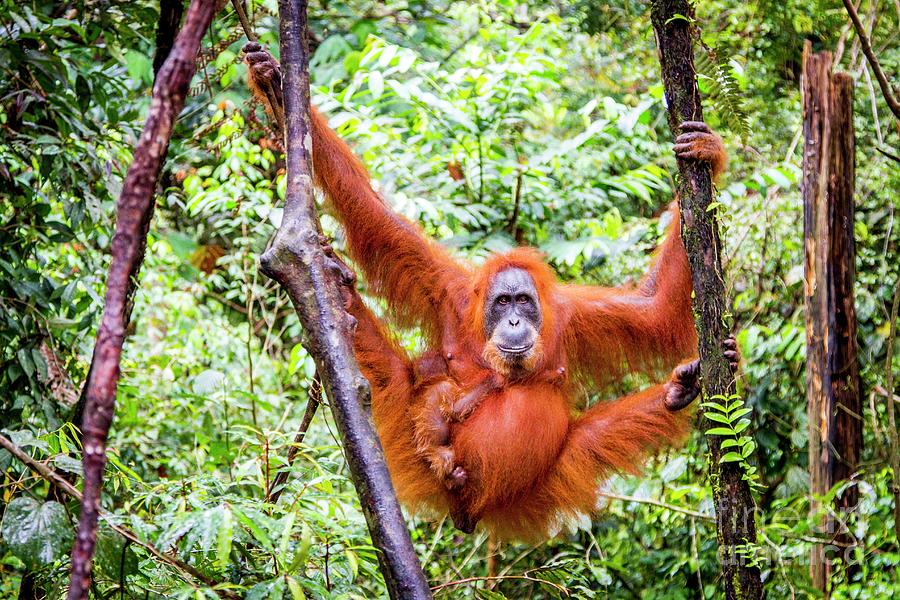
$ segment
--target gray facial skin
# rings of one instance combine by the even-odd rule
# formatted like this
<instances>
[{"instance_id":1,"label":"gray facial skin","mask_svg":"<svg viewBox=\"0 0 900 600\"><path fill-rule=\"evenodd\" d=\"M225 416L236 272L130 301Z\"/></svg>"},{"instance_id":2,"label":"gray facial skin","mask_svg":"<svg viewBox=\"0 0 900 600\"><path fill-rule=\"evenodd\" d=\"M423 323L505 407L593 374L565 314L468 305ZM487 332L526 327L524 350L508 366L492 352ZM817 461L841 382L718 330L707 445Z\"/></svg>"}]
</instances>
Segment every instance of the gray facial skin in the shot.
<instances>
[{"instance_id":1,"label":"gray facial skin","mask_svg":"<svg viewBox=\"0 0 900 600\"><path fill-rule=\"evenodd\" d=\"M537 341L542 319L541 309L536 287L532 278L524 269L510 268L499 272L492 282L486 296L484 311L484 333L486 338L491 340L503 356L511 362L528 356Z\"/></svg>"}]
</instances>

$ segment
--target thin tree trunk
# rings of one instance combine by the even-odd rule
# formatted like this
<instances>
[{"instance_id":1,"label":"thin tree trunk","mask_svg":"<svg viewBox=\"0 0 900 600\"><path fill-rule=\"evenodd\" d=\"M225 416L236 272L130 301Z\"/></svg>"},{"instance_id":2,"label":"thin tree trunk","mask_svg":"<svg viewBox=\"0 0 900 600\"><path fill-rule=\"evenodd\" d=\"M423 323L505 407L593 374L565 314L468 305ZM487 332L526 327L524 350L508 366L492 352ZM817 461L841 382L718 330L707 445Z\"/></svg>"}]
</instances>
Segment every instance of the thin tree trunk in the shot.
<instances>
[{"instance_id":1,"label":"thin tree trunk","mask_svg":"<svg viewBox=\"0 0 900 600\"><path fill-rule=\"evenodd\" d=\"M335 277L335 262L323 250L312 190L311 130L310 126L306 0L280 0L280 41L283 78L287 180L283 219L270 248L261 258L261 267L264 273L277 281L288 291L306 334L305 346L316 362L342 439L351 477L357 490L373 543L377 549L388 593L395 599L427 599L432 595L414 550L387 470L379 441L363 407L369 403L370 389L355 360L352 349L353 321L344 309L342 295Z\"/></svg>"},{"instance_id":2,"label":"thin tree trunk","mask_svg":"<svg viewBox=\"0 0 900 600\"><path fill-rule=\"evenodd\" d=\"M153 61L154 84L159 74L160 70L172 49L178 29L184 10L183 0L160 0L160 12L156 34L156 48ZM146 249L146 240L149 226L155 206L155 194L151 200L151 205L142 224L142 243L138 251L139 256L129 277L126 292L124 316L125 330L129 327L134 304L134 299L138 286L138 277ZM80 432L82 426L87 399L86 395L87 385L83 385L78 400L72 413L71 421ZM94 368L97 356L95 347L85 382L89 381Z\"/></svg>"},{"instance_id":3,"label":"thin tree trunk","mask_svg":"<svg viewBox=\"0 0 900 600\"><path fill-rule=\"evenodd\" d=\"M156 182L166 155L175 119L183 106L193 74L200 41L213 16L216 3L212 0L194 0L189 8L184 26L160 72L153 90L148 117L134 153L134 159L128 170L117 206L117 218L103 314L96 341L93 365L86 387L86 401L82 429L84 453L83 460L84 486L78 530L72 553L72 572L68 600L86 600L91 582L91 562L95 548L107 435L112 421L129 302L128 293L131 277L137 272L146 242L146 229L152 210Z\"/></svg>"},{"instance_id":4,"label":"thin tree trunk","mask_svg":"<svg viewBox=\"0 0 900 600\"><path fill-rule=\"evenodd\" d=\"M811 53L811 43L807 40L803 54L803 124L805 137L802 188L804 213L805 278L810 489L813 497L826 494L837 483L850 480L857 469L862 449L862 398L857 355L854 286L855 273L854 210L853 200L855 161L855 141L852 117L852 79L846 74L831 74L832 56L830 52ZM815 545L811 552L810 574L815 587L827 595L831 569L823 545ZM859 492L853 484L836 501L837 515L846 514L856 506ZM851 542L832 517L827 517L823 532L846 544Z\"/></svg>"},{"instance_id":5,"label":"thin tree trunk","mask_svg":"<svg viewBox=\"0 0 900 600\"><path fill-rule=\"evenodd\" d=\"M721 244L715 212L709 210L712 199L712 184L708 165L702 162L678 160L680 175L678 185L684 245L691 265L694 294L693 307L696 320L704 397L731 397L735 391L734 375L723 353L723 343L727 332L723 323L728 306L721 264ZM710 474L716 513L719 553L722 566L726 599L758 599L763 592L759 569L745 551L749 549L752 554L756 541L754 501L742 466L736 462L722 462L721 437L712 435L707 437L711 457ZM702 121L701 101L694 68L690 22L694 12L687 0L654 0L651 6L651 18L656 36L667 103L670 128L675 136L682 121Z\"/></svg>"}]
</instances>

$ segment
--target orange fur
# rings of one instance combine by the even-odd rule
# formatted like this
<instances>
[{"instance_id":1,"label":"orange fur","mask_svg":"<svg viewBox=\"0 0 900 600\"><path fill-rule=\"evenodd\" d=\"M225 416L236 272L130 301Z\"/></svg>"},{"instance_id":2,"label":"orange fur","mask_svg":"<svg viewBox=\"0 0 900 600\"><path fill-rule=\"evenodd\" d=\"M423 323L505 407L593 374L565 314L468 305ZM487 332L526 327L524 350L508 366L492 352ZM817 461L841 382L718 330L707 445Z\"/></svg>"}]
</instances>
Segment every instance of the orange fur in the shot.
<instances>
[{"instance_id":1,"label":"orange fur","mask_svg":"<svg viewBox=\"0 0 900 600\"><path fill-rule=\"evenodd\" d=\"M688 415L665 410L663 385L577 414L575 392L568 377L559 376L571 366L579 381L604 383L631 370L673 365L691 354L696 342L690 308L690 274L675 222L647 278L634 290L561 285L538 251L522 248L489 258L479 269L452 260L441 247L426 239L418 227L392 212L372 189L365 169L316 112L314 119L314 162L317 180L329 195L335 214L346 226L349 253L363 271L373 291L386 299L400 325L422 324L431 347L448 358L445 374L437 374L437 382L447 384L437 396L415 386L416 361L407 358L364 306L353 311L359 323L354 346L362 368L373 385L373 415L400 500L413 509L442 513L461 500L467 511L503 539L539 539L554 534L563 523L596 510L600 480L615 472L635 472L646 456L668 444L679 442L687 431ZM489 284L496 273L513 266L527 270L535 281L543 314L539 347L529 373L485 394L466 421L450 424L452 458L441 443L427 445L428 436L415 426L433 418L433 408L469 392L487 377L508 375L496 361L486 360L482 307ZM469 480L456 498L447 488L445 477L456 462L465 468Z\"/></svg>"},{"instance_id":2,"label":"orange fur","mask_svg":"<svg viewBox=\"0 0 900 600\"><path fill-rule=\"evenodd\" d=\"M677 215L647 277L636 287L604 288L560 284L538 251L522 248L491 257L479 269L451 258L443 248L425 237L419 227L391 211L373 189L365 168L319 113L313 110L313 161L317 184L328 194L333 212L346 228L347 251L365 275L371 291L386 300L397 325L422 327L430 351L415 359L409 357L356 294L349 309L358 322L354 343L356 356L372 387L372 414L398 496L410 509L438 513L463 510L500 537L535 540L553 535L562 525L596 511L600 481L615 472L635 473L645 458L666 445L679 442L687 432L689 415L664 408L665 388L661 385L578 412L579 388L605 383L632 371L655 372L693 354L696 341L690 305L692 279L681 242ZM525 269L534 280L543 316L538 351L527 368L510 371L490 349L483 330L483 307L488 287L498 272L511 267ZM450 492L444 479L457 462L469 476L463 488ZM464 404L461 422L452 417L454 403ZM725 157L712 157L718 169Z\"/></svg>"}]
</instances>

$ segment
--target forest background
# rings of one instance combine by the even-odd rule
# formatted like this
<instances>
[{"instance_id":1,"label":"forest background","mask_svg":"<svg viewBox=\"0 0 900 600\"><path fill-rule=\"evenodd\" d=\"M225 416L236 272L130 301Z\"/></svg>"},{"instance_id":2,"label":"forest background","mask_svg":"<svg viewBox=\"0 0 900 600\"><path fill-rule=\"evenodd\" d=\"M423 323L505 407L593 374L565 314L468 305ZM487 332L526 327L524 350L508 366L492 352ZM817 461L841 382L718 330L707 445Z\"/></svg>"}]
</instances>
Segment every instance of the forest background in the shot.
<instances>
[{"instance_id":1,"label":"forest background","mask_svg":"<svg viewBox=\"0 0 900 600\"><path fill-rule=\"evenodd\" d=\"M287 295L258 272L257 259L280 221L284 164L261 111L250 103L239 50L246 39L229 4L216 17L203 42L201 65L169 150L124 354L103 504L111 519L216 581L233 583L247 598L383 597L383 581L328 410L319 412L290 470L289 486L276 504L263 501L300 422L314 371ZM524 2L314 2L311 6L313 100L366 162L380 190L392 205L460 254L475 259L521 242L538 246L564 280L616 285L639 278L665 227L660 217L671 196L675 172L655 45L644 2ZM697 4L698 67L709 123L724 136L732 160L718 191L731 315L744 358L738 386L747 403L758 484L759 563L771 598L815 595L809 577L809 547L823 536L810 512L806 408L802 207L799 190L802 139L799 82L803 40L835 52L837 66L855 78L857 289L859 359L865 397L863 460L856 481L862 500L848 523L855 545L836 568L834 598L885 598L900 590L900 547L894 533L885 367L891 304L900 277L895 212L900 202L900 170L892 157L900 146L900 129L885 104L840 1L714 1ZM77 435L70 423L88 367L102 303L115 204L150 99L159 12L156 2L0 2L0 431L18 446L74 480L80 469ZM411 518L413 540L429 579L446 597L713 598L722 593L702 422L688 443L650 462L643 477L619 477L605 484L608 504L595 520L544 545L490 544L484 534L461 536L448 523ZM0 449L0 597L60 597L68 579L68 556L79 506ZM111 530L101 526L93 593L98 597L216 597ZM862 0L859 10L886 73L900 72L900 6ZM261 42L277 52L277 6L268 0L247 5ZM491 561L501 578L488 590L483 580ZM421 343L416 331L398 332L410 350ZM326 217L322 224L342 244L336 223ZM608 397L643 383L625 380Z\"/></svg>"}]
</instances>

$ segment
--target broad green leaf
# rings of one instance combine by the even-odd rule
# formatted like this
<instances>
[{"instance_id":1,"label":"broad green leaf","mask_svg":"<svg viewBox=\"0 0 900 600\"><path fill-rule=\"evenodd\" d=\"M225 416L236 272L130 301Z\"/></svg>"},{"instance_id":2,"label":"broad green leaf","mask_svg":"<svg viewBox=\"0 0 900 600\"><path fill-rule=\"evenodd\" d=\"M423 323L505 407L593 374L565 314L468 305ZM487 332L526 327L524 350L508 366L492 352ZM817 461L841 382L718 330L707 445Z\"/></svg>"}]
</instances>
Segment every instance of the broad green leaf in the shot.
<instances>
[{"instance_id":1,"label":"broad green leaf","mask_svg":"<svg viewBox=\"0 0 900 600\"><path fill-rule=\"evenodd\" d=\"M32 498L20 496L14 499L7 505L0 532L10 551L32 569L52 564L66 555L71 548L73 532L70 522L62 505L54 501L40 502Z\"/></svg>"},{"instance_id":2,"label":"broad green leaf","mask_svg":"<svg viewBox=\"0 0 900 600\"><path fill-rule=\"evenodd\" d=\"M750 421L746 418L740 420L734 427L735 433L740 433L746 429L750 425Z\"/></svg>"},{"instance_id":3,"label":"broad green leaf","mask_svg":"<svg viewBox=\"0 0 900 600\"><path fill-rule=\"evenodd\" d=\"M127 575L139 573L139 560L131 545L125 548L126 540L118 533L114 531L107 525L101 522L99 526L95 558L95 566L107 577L117 580L122 574Z\"/></svg>"},{"instance_id":4,"label":"broad green leaf","mask_svg":"<svg viewBox=\"0 0 900 600\"><path fill-rule=\"evenodd\" d=\"M734 420L744 416L752 412L752 408L745 407L731 413L730 416L731 419Z\"/></svg>"},{"instance_id":5,"label":"broad green leaf","mask_svg":"<svg viewBox=\"0 0 900 600\"><path fill-rule=\"evenodd\" d=\"M280 556L285 557L287 553L288 547L293 530L293 526L296 516L296 512L292 511L285 517L278 549Z\"/></svg>"},{"instance_id":6,"label":"broad green leaf","mask_svg":"<svg viewBox=\"0 0 900 600\"><path fill-rule=\"evenodd\" d=\"M305 600L306 596L301 587L299 583L292 577L288 576L286 580L290 593L291 591L292 600Z\"/></svg>"}]
</instances>

